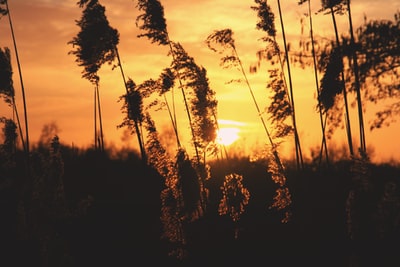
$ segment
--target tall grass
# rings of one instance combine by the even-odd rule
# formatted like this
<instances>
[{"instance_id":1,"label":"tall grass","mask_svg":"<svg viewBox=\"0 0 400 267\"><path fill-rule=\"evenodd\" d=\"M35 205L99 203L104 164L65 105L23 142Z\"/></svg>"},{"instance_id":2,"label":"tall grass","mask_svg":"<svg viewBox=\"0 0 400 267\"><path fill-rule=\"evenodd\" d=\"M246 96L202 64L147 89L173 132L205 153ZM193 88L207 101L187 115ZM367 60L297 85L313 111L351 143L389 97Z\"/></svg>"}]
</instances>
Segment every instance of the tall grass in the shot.
<instances>
[{"instance_id":1,"label":"tall grass","mask_svg":"<svg viewBox=\"0 0 400 267\"><path fill-rule=\"evenodd\" d=\"M21 63L19 57L18 49L13 24L13 20L12 20L8 3L8 0L2 0L1 2L0 0L0 5L5 5L4 8L0 6L0 11L1 15L7 15L10 29L11 31L13 43L14 51L16 58L18 70L19 80L20 81L22 97L24 113L25 133L25 142L23 142L24 139L21 133L21 137L22 143L26 154L27 162L29 162L29 151L30 147L29 142L29 132L28 121L27 104L25 92L25 88L23 80L22 69ZM17 115L16 106L14 103L14 108ZM17 116L18 123L20 126L20 123L18 118Z\"/></svg>"},{"instance_id":2,"label":"tall grass","mask_svg":"<svg viewBox=\"0 0 400 267\"><path fill-rule=\"evenodd\" d=\"M309 30L310 37L309 35L311 46L311 51L315 81L316 91L318 97L320 93L318 70L317 57L315 45L316 45L316 41L314 35L313 15L311 11L311 0L303 0L299 1L299 5L304 4L302 3L307 2L308 10L309 24L310 32ZM323 151L325 151L325 158L328 165L329 163L329 159L327 142L326 133L325 129L326 129L327 116L323 112L322 106L320 102L320 98L317 97L318 104L317 105L321 127L322 133L322 142L320 151L319 156L319 162L321 165Z\"/></svg>"},{"instance_id":3,"label":"tall grass","mask_svg":"<svg viewBox=\"0 0 400 267\"><path fill-rule=\"evenodd\" d=\"M302 152L301 148L300 141L298 134L295 112L295 104L294 100L293 89L290 64L289 52L289 48L287 45L285 30L282 11L281 10L281 5L279 0L277 0L278 9L280 18L282 34L285 54L285 58L287 70L288 79L289 83L289 99L291 104L292 112L291 112L294 131L295 144L296 158L297 165L299 168L303 168L303 161Z\"/></svg>"},{"instance_id":4,"label":"tall grass","mask_svg":"<svg viewBox=\"0 0 400 267\"><path fill-rule=\"evenodd\" d=\"M1 79L0 88L0 93L6 103L11 106L13 110L13 114L15 114L16 119L22 146L23 150L27 152L22 130L22 128L16 103L15 96L15 90L13 84L12 74L13 74L11 62L11 56L9 48L0 49L0 81Z\"/></svg>"},{"instance_id":5,"label":"tall grass","mask_svg":"<svg viewBox=\"0 0 400 267\"><path fill-rule=\"evenodd\" d=\"M285 187L285 170L284 166L281 160L277 150L277 146L273 139L271 134L267 127L262 113L258 103L248 79L242 63L238 55L235 45L235 41L233 38L233 31L230 29L225 29L221 30L216 30L211 34L207 37L206 42L207 46L212 50L216 52L218 51L214 46L215 44L222 47L221 53L224 53L224 50L227 49L226 55L221 58L221 65L230 64L233 66L238 65L243 76L246 84L248 88L257 112L262 124L264 130L268 139L270 146L271 153L268 155L272 156L272 162L268 163L273 165L272 177L278 176L284 178L275 180L280 187ZM280 202L282 199L281 189L277 189L276 193L277 193L276 201ZM290 213L287 213L282 221L283 222L289 222ZM279 206L273 206L278 208ZM285 209L286 207L289 205L285 205ZM290 201L287 203L290 204ZM279 181L283 183L277 182ZM281 127L284 128L288 127Z\"/></svg>"},{"instance_id":6,"label":"tall grass","mask_svg":"<svg viewBox=\"0 0 400 267\"><path fill-rule=\"evenodd\" d=\"M119 41L119 35L118 31L110 26L105 13L105 8L97 0L93 1L82 0L77 3L80 8L83 8L83 12L80 20L76 21L77 26L80 27L80 32L67 44L71 44L75 50L72 50L68 53L76 56L76 61L78 65L84 68L82 72L82 77L86 79L94 85L94 146L97 150L99 144L99 148L104 152L104 142L99 91L99 84L100 78L98 75L98 71L104 63L112 64L112 63L116 57L116 52L115 48ZM99 117L100 129L100 137L97 136L97 114ZM102 39L102 43L98 41Z\"/></svg>"},{"instance_id":7,"label":"tall grass","mask_svg":"<svg viewBox=\"0 0 400 267\"><path fill-rule=\"evenodd\" d=\"M332 94L332 90L334 96L337 95L336 89L343 94L344 103L345 111L345 125L350 155L354 155L353 143L351 129L347 92L345 84L345 78L344 74L342 58L343 54L339 38L339 33L337 27L336 17L335 13L342 14L345 12L345 7L346 1L327 0L329 1L322 1L322 6L321 11L329 10L332 18L332 23L334 28L335 38L335 44L333 50L335 54L331 54L331 58L330 63L334 65L334 71L338 71L340 74L340 79L337 73L330 73L330 69L325 70L325 76L331 75L336 76L337 81L333 87L332 86L333 90L329 89L326 90L325 87L330 87L328 80L324 84L324 80L321 81L321 93L328 91L328 94Z\"/></svg>"}]
</instances>

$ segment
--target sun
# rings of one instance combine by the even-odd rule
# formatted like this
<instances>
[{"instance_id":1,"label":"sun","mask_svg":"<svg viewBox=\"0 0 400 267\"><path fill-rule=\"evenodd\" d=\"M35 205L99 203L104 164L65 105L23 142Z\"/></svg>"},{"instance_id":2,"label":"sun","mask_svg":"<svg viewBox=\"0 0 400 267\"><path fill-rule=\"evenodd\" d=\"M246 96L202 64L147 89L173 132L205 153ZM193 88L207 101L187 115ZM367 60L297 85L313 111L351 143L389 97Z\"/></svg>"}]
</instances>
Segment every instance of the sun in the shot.
<instances>
[{"instance_id":1,"label":"sun","mask_svg":"<svg viewBox=\"0 0 400 267\"><path fill-rule=\"evenodd\" d=\"M216 141L218 144L228 146L232 144L239 139L239 129L234 127L225 127L218 130L217 129L217 134Z\"/></svg>"}]
</instances>

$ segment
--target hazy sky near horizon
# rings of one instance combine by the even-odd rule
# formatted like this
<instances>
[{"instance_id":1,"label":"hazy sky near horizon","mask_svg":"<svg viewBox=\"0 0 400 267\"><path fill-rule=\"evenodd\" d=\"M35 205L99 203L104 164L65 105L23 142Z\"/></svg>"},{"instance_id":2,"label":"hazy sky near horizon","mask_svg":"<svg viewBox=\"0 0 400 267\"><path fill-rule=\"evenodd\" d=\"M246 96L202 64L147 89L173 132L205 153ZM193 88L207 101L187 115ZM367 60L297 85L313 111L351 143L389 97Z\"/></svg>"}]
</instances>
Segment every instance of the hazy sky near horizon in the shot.
<instances>
[{"instance_id":1,"label":"hazy sky near horizon","mask_svg":"<svg viewBox=\"0 0 400 267\"><path fill-rule=\"evenodd\" d=\"M59 135L61 142L78 146L90 146L93 142L93 85L81 76L82 67L77 66L75 55L67 54L74 48L68 43L80 30L75 21L81 18L82 10L77 4L77 0L60 1L56 0L10 0L9 6L15 32L26 93L28 118L31 142L38 141L43 125L55 122L60 129ZM240 73L219 67L219 55L208 49L204 41L213 31L228 28L233 30L239 55L246 69L257 61L256 52L264 47L260 39L264 34L256 29L257 15L250 7L255 5L254 1L199 0L195 1L179 0L162 0L170 39L180 43L197 64L206 67L211 89L215 90L218 101L218 119L238 122L242 143L248 148L266 143L264 132L247 87L243 84L226 84L231 79L241 78ZM149 40L136 37L140 32L134 23L139 12L136 8L136 1L126 0L98 0L106 9L106 15L112 27L118 30L121 38L118 47L126 76L134 80L138 84L151 78L157 78L161 72L170 62L166 48L151 44ZM315 109L316 103L313 69L297 70L293 72L294 97L300 137L302 141L303 150L307 155L310 146L319 146L321 141L319 116ZM123 143L124 129L117 129L124 116L121 111L122 103L117 100L125 91L119 70L105 64L100 71L100 92L105 140L106 144L114 144L118 146ZM379 129L371 132L367 126L366 139L367 146L372 146L377 159L387 160L394 158L400 161L400 143L396 142L400 126L400 121L392 124L390 128ZM353 24L356 28L361 25L365 16L369 19L386 19L393 20L394 15L400 8L400 3L396 0L375 1L371 0L352 0L352 9ZM281 1L285 31L289 42L296 46L300 38L301 28L300 21L307 9L306 5L298 6L296 1ZM22 115L21 90L9 24L7 17L0 17L0 47L9 47L12 52L14 79L18 108ZM266 93L267 76L265 72L247 75L262 108L268 104ZM314 34L332 39L334 33L330 16L321 14L313 14ZM170 124L165 113L153 115L160 131ZM281 34L276 1L268 1L274 11L278 39ZM339 32L348 33L347 17L338 17ZM341 147L345 130L338 129L338 133L330 143ZM12 117L12 110L1 103L0 116ZM320 8L320 1L311 1L313 12ZM308 20L304 20L305 28L304 38L308 36ZM366 112L365 122L368 126L372 112ZM357 143L358 137L356 127L352 134ZM129 142L136 146L136 140L133 136ZM292 139L285 141L291 143Z\"/></svg>"}]
</instances>

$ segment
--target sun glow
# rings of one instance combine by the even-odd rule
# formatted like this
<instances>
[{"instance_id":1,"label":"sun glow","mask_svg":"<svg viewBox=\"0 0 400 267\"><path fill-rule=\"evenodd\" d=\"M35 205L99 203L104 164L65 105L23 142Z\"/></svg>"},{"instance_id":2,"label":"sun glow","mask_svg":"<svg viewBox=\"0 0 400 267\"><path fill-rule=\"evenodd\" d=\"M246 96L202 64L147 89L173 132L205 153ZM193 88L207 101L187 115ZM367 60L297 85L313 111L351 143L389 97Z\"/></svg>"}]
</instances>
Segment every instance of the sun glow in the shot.
<instances>
[{"instance_id":1,"label":"sun glow","mask_svg":"<svg viewBox=\"0 0 400 267\"><path fill-rule=\"evenodd\" d=\"M232 144L239 139L239 129L234 127L223 127L225 128L220 128L217 132L217 136L216 140L218 144L228 146Z\"/></svg>"}]
</instances>

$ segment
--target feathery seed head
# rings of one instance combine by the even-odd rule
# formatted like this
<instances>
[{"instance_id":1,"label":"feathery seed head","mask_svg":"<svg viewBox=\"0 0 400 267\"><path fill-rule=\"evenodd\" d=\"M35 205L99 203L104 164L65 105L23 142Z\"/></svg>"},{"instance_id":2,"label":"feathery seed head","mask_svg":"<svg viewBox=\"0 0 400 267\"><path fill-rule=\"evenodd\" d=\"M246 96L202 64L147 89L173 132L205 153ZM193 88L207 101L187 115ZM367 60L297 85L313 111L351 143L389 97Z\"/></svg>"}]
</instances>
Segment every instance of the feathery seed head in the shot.
<instances>
[{"instance_id":1,"label":"feathery seed head","mask_svg":"<svg viewBox=\"0 0 400 267\"><path fill-rule=\"evenodd\" d=\"M265 0L255 0L255 2L259 5L250 7L257 12L258 17L260 21L256 24L256 28L265 31L270 37L274 37L276 36L276 32L274 20L275 16L270 7Z\"/></svg>"},{"instance_id":2,"label":"feathery seed head","mask_svg":"<svg viewBox=\"0 0 400 267\"><path fill-rule=\"evenodd\" d=\"M161 3L157 0L139 0L137 4L137 8L144 13L136 17L136 24L138 28L146 32L137 36L140 37L146 37L151 40L152 43L157 43L160 45L166 45L169 43L168 38L167 28L166 21L164 17L164 9Z\"/></svg>"},{"instance_id":3,"label":"feathery seed head","mask_svg":"<svg viewBox=\"0 0 400 267\"><path fill-rule=\"evenodd\" d=\"M10 52L9 48L5 47L4 50L0 48L0 94L4 95L5 99L5 101L9 104L11 104L12 98L13 98L15 93L14 90L12 76L13 73L11 63L11 59Z\"/></svg>"}]
</instances>

